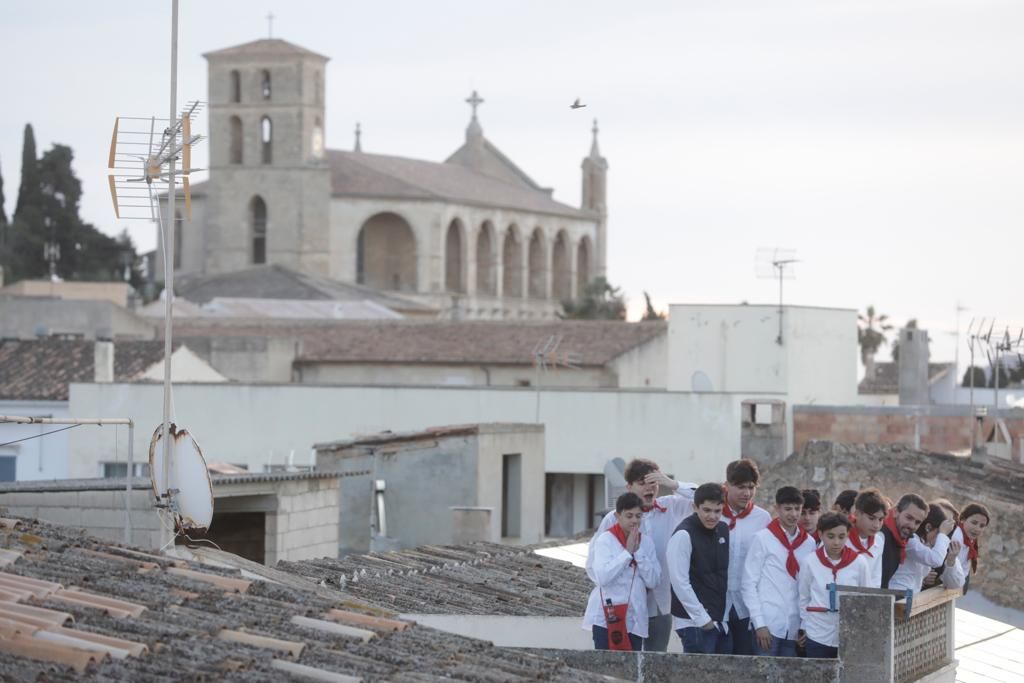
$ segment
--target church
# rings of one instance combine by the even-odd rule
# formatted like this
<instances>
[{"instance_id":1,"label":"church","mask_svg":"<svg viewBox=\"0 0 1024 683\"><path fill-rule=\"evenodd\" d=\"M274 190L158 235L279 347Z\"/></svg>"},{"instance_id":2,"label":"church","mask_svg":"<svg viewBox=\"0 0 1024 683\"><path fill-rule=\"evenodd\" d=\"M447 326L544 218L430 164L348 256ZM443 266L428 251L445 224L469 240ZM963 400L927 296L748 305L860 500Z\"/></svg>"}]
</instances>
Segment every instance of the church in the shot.
<instances>
[{"instance_id":1,"label":"church","mask_svg":"<svg viewBox=\"0 0 1024 683\"><path fill-rule=\"evenodd\" d=\"M591 151L582 161L582 200L579 208L558 201L485 137L476 111L482 100L475 91L467 100L472 112L463 145L442 162L362 152L358 136L353 151L325 149L325 72L329 58L280 39L263 39L208 53L209 180L192 185L192 220L177 220L174 261L176 277L201 277L237 272L266 264L387 292L468 319L553 319L565 299L575 298L594 277L605 275L607 242L606 161L600 154L595 121Z\"/></svg>"}]
</instances>

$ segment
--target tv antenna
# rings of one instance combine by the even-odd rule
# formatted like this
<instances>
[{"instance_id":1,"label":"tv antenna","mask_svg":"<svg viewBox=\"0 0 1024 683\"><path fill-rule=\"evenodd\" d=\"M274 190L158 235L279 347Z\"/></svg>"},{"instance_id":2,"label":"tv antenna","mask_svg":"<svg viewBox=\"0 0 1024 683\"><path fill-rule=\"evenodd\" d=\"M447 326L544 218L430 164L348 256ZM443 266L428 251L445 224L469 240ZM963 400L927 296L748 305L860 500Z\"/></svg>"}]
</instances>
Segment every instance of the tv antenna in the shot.
<instances>
[{"instance_id":1,"label":"tv antenna","mask_svg":"<svg viewBox=\"0 0 1024 683\"><path fill-rule=\"evenodd\" d=\"M543 377L547 372L549 368L561 367L578 369L580 361L578 354L572 353L558 353L563 337L559 333L548 337L537 342L531 353L535 370L535 391L536 395L535 408L535 422L540 423L540 391Z\"/></svg>"},{"instance_id":2,"label":"tv antenna","mask_svg":"<svg viewBox=\"0 0 1024 683\"><path fill-rule=\"evenodd\" d=\"M783 346L783 284L785 280L795 280L794 266L798 261L795 250L778 248L761 248L757 250L756 259L757 277L764 279L777 279L779 284L779 329L776 344Z\"/></svg>"}]
</instances>

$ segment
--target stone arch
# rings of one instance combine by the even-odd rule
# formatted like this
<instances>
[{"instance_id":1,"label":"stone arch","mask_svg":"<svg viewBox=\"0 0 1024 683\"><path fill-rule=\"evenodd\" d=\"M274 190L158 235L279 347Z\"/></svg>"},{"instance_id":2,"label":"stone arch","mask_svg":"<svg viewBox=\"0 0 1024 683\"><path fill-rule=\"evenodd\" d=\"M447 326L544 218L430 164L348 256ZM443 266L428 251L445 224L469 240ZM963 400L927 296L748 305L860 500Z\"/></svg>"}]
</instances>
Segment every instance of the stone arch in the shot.
<instances>
[{"instance_id":1,"label":"stone arch","mask_svg":"<svg viewBox=\"0 0 1024 683\"><path fill-rule=\"evenodd\" d=\"M493 296L497 295L497 262L495 244L495 231L492 221L484 221L478 233L476 243L476 294Z\"/></svg>"},{"instance_id":2,"label":"stone arch","mask_svg":"<svg viewBox=\"0 0 1024 683\"><path fill-rule=\"evenodd\" d=\"M265 201L257 194L250 202L251 263L255 265L267 263L267 209Z\"/></svg>"},{"instance_id":3,"label":"stone arch","mask_svg":"<svg viewBox=\"0 0 1024 683\"><path fill-rule=\"evenodd\" d=\"M592 251L591 241L589 236L584 236L580 241L577 248L577 264L576 266L577 296L582 296L586 288L590 283L592 279L591 269Z\"/></svg>"},{"instance_id":4,"label":"stone arch","mask_svg":"<svg viewBox=\"0 0 1024 683\"><path fill-rule=\"evenodd\" d=\"M261 92L263 100L271 100L271 75L269 70L264 69L261 74Z\"/></svg>"},{"instance_id":5,"label":"stone arch","mask_svg":"<svg viewBox=\"0 0 1024 683\"><path fill-rule=\"evenodd\" d=\"M502 282L503 297L518 298L523 297L522 276L522 250L519 238L517 225L512 224L507 230L503 241L502 252L503 275Z\"/></svg>"},{"instance_id":6,"label":"stone arch","mask_svg":"<svg viewBox=\"0 0 1024 683\"><path fill-rule=\"evenodd\" d=\"M239 70L232 70L230 73L230 101L233 103L241 103L241 78Z\"/></svg>"},{"instance_id":7,"label":"stone arch","mask_svg":"<svg viewBox=\"0 0 1024 683\"><path fill-rule=\"evenodd\" d=\"M232 116L229 121L230 135L229 160L231 164L243 164L243 131L241 119L237 116Z\"/></svg>"},{"instance_id":8,"label":"stone arch","mask_svg":"<svg viewBox=\"0 0 1024 683\"><path fill-rule=\"evenodd\" d=\"M571 286L572 279L569 238L567 232L563 229L557 233L552 252L552 297L558 301L569 300L572 296Z\"/></svg>"},{"instance_id":9,"label":"stone arch","mask_svg":"<svg viewBox=\"0 0 1024 683\"><path fill-rule=\"evenodd\" d=\"M260 126L261 150L261 159L263 164L268 164L272 163L273 149L273 125L269 116L264 115L261 119Z\"/></svg>"},{"instance_id":10,"label":"stone arch","mask_svg":"<svg viewBox=\"0 0 1024 683\"><path fill-rule=\"evenodd\" d=\"M547 277L546 256L547 252L544 233L538 226L533 232L529 241L528 264L529 277L528 288L528 297L540 299L547 298Z\"/></svg>"},{"instance_id":11,"label":"stone arch","mask_svg":"<svg viewBox=\"0 0 1024 683\"><path fill-rule=\"evenodd\" d=\"M409 223L400 215L390 212L382 212L374 215L364 222L358 234L356 254L357 258L357 282L379 289L402 291L417 291L417 251L415 235Z\"/></svg>"},{"instance_id":12,"label":"stone arch","mask_svg":"<svg viewBox=\"0 0 1024 683\"><path fill-rule=\"evenodd\" d=\"M461 219L455 218L450 223L446 232L445 241L445 288L447 292L460 293L465 291L465 275L466 265L464 255L465 233Z\"/></svg>"}]
</instances>

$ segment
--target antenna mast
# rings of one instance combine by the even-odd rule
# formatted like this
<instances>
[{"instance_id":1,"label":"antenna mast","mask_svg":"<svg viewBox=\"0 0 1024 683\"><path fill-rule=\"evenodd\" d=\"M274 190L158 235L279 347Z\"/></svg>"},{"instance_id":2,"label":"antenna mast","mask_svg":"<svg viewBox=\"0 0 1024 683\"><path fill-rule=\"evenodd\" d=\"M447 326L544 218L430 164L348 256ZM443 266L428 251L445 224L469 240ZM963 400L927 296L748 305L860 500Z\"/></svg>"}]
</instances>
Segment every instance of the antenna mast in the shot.
<instances>
[{"instance_id":1,"label":"antenna mast","mask_svg":"<svg viewBox=\"0 0 1024 683\"><path fill-rule=\"evenodd\" d=\"M759 277L764 278L778 279L779 287L779 303L778 318L779 328L776 342L779 346L783 346L783 320L784 308L783 289L784 279L794 279L793 264L800 262L795 257L795 250L772 248L768 249L762 248L757 251L756 259L757 273Z\"/></svg>"}]
</instances>

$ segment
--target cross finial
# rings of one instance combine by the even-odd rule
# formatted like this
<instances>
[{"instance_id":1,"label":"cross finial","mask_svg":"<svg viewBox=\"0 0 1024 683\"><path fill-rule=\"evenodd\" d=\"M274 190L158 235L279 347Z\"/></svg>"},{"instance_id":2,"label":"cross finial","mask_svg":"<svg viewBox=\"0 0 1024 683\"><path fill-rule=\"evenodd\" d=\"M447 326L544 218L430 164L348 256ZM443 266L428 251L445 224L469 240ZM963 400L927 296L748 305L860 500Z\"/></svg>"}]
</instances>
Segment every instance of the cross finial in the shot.
<instances>
[{"instance_id":1,"label":"cross finial","mask_svg":"<svg viewBox=\"0 0 1024 683\"><path fill-rule=\"evenodd\" d=\"M272 32L274 16L272 13L268 13L266 17L268 24L268 39L272 38Z\"/></svg>"},{"instance_id":2,"label":"cross finial","mask_svg":"<svg viewBox=\"0 0 1024 683\"><path fill-rule=\"evenodd\" d=\"M354 151L358 152L362 152L361 145L361 128L360 123L357 122L355 126L355 140Z\"/></svg>"},{"instance_id":3,"label":"cross finial","mask_svg":"<svg viewBox=\"0 0 1024 683\"><path fill-rule=\"evenodd\" d=\"M471 96L464 101L471 105L472 111L472 119L476 121L477 115L477 110L478 106L484 102L485 100L479 96L476 90L473 90Z\"/></svg>"}]
</instances>

